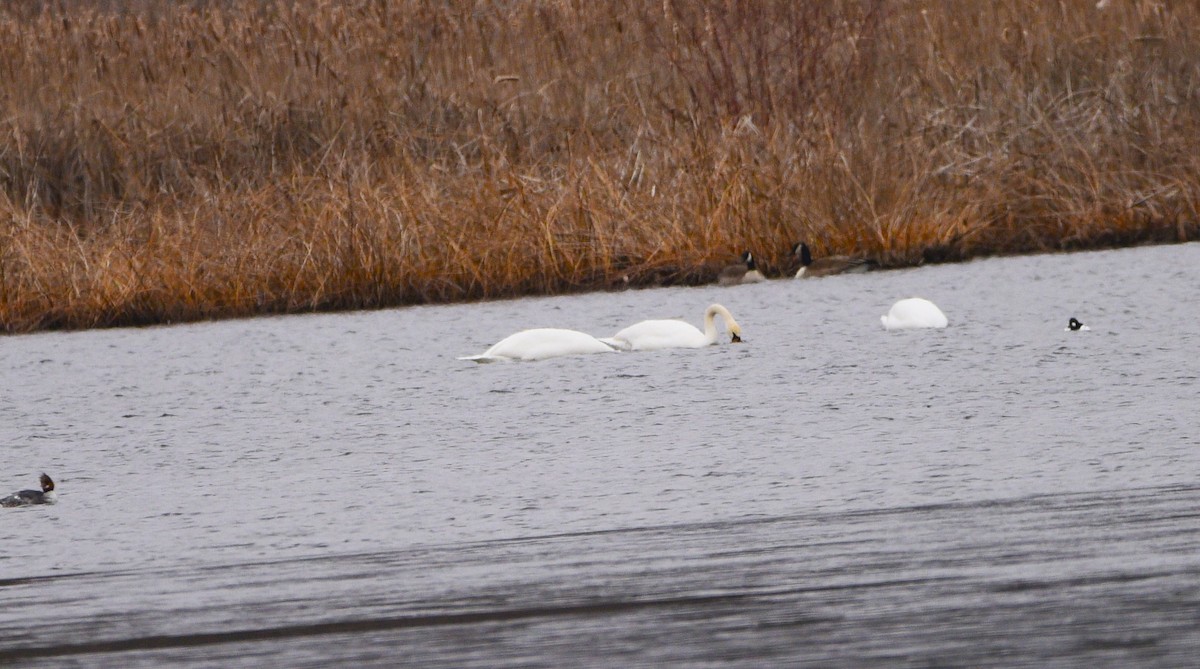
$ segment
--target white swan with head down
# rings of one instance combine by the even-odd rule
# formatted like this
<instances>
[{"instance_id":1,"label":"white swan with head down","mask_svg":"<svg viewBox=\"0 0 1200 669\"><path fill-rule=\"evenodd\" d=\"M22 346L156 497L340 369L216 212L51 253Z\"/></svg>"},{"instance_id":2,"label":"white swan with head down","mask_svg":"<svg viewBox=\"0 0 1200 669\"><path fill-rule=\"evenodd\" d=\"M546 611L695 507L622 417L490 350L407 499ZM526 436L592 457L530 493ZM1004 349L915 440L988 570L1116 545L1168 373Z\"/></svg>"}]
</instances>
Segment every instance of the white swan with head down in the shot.
<instances>
[{"instance_id":1,"label":"white swan with head down","mask_svg":"<svg viewBox=\"0 0 1200 669\"><path fill-rule=\"evenodd\" d=\"M733 342L741 342L741 328L727 309L719 304L713 304L707 308L704 314L704 332L689 323L677 319L646 320L625 328L610 338L602 338L601 342L626 350L652 350L672 348L701 348L716 343L718 333L714 320L717 315L721 316Z\"/></svg>"},{"instance_id":2,"label":"white swan with head down","mask_svg":"<svg viewBox=\"0 0 1200 669\"><path fill-rule=\"evenodd\" d=\"M948 320L944 313L933 303L921 298L910 298L897 301L886 315L881 316L881 322L886 330L926 328L945 328L948 324Z\"/></svg>"},{"instance_id":3,"label":"white swan with head down","mask_svg":"<svg viewBox=\"0 0 1200 669\"><path fill-rule=\"evenodd\" d=\"M457 359L485 363L500 361L530 361L569 355L606 352L615 352L615 348L588 334L574 330L555 328L535 328L521 331L506 337L483 353L475 356L465 356Z\"/></svg>"}]
</instances>

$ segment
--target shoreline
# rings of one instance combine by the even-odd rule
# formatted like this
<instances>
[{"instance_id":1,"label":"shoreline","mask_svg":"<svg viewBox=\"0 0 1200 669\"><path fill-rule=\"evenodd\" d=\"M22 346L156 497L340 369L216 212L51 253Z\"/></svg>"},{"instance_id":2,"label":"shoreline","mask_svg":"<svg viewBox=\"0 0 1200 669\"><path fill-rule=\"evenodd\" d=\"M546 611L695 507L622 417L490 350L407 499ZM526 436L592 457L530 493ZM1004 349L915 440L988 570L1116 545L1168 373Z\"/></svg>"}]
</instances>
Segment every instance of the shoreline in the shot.
<instances>
[{"instance_id":1,"label":"shoreline","mask_svg":"<svg viewBox=\"0 0 1200 669\"><path fill-rule=\"evenodd\" d=\"M164 326L277 316L312 314L329 314L402 308L415 306L456 305L541 297L553 297L633 290L644 290L677 286L694 287L717 284L716 276L720 263L710 263L706 266L676 273L662 268L654 275L643 276L641 282L634 280L616 283L609 281L588 285L567 286L558 291L516 293L441 300L416 300L347 306L322 305L312 308L246 310L242 309L211 313L191 318L163 319L121 318L119 313L114 313L112 320L101 324L82 327L43 327L25 330L0 329L2 335L15 336L54 332L76 332L97 329L133 328ZM991 259L1038 255L1052 255L1122 250L1150 246L1161 246L1192 243L1200 240L1200 228L1191 228L1191 238L1180 241L1149 238L1123 245L1099 245L1057 250L1038 249L1025 252L994 254L979 253L972 256L934 262L877 268L871 273L910 269L927 265L956 264ZM795 279L791 273L780 274L768 272L765 277L769 281L819 281L830 277ZM661 280L662 275L669 278L665 281Z\"/></svg>"}]
</instances>

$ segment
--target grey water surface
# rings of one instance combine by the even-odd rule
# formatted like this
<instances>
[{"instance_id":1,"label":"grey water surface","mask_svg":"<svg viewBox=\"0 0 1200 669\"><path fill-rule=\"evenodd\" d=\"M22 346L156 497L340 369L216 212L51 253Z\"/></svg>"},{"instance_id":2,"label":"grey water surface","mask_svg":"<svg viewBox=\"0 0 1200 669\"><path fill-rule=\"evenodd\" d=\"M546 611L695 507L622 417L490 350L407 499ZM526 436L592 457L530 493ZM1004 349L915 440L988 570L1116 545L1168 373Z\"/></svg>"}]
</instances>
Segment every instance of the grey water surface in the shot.
<instances>
[{"instance_id":1,"label":"grey water surface","mask_svg":"<svg viewBox=\"0 0 1200 669\"><path fill-rule=\"evenodd\" d=\"M1189 666L1200 651L1200 243L1084 253L1007 258L867 274L729 287L676 288L350 313L0 338L0 494L35 486L42 470L58 481L58 505L0 510L0 666L448 666ZM567 327L605 336L643 318L680 317L696 324L713 301L726 305L742 325L745 342L701 349L600 354L481 366L459 360L522 328ZM897 299L917 295L936 301L951 321L945 330L885 332L878 318ZM1063 331L1071 315L1093 328L1085 333Z\"/></svg>"}]
</instances>

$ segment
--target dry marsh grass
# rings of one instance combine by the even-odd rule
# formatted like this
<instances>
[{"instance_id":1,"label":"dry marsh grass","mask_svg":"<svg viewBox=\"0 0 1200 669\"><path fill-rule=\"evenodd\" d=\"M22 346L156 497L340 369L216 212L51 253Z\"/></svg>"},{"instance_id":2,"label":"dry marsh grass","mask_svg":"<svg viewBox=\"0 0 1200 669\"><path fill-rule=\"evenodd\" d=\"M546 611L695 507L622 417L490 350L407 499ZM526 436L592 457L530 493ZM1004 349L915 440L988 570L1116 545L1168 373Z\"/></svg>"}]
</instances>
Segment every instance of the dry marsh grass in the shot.
<instances>
[{"instance_id":1,"label":"dry marsh grass","mask_svg":"<svg viewBox=\"0 0 1200 669\"><path fill-rule=\"evenodd\" d=\"M1193 239L1200 230L1200 9L1195 3L1115 0L1102 11L1086 0L753 2L347 2L62 2L0 7L0 329L8 332L168 322L268 313L382 306L712 280L718 267L749 247L768 273L786 268L791 243L803 238L819 252L867 255L893 267L976 256Z\"/></svg>"}]
</instances>

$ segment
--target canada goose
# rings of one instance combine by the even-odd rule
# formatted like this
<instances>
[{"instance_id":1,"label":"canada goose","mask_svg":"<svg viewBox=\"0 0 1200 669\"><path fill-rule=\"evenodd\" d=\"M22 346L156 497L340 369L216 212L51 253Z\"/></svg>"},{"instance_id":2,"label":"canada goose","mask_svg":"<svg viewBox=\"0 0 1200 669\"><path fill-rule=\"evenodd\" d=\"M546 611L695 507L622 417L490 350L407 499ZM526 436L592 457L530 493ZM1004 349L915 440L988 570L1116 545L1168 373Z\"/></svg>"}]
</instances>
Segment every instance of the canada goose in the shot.
<instances>
[{"instance_id":1,"label":"canada goose","mask_svg":"<svg viewBox=\"0 0 1200 669\"><path fill-rule=\"evenodd\" d=\"M896 302L891 308L887 315L881 316L881 321L886 330L925 328L946 328L948 320L944 313L933 303L921 298L908 298Z\"/></svg>"},{"instance_id":2,"label":"canada goose","mask_svg":"<svg viewBox=\"0 0 1200 669\"><path fill-rule=\"evenodd\" d=\"M1066 329L1068 331L1090 331L1091 328L1085 325L1072 316L1069 320L1068 325Z\"/></svg>"},{"instance_id":3,"label":"canada goose","mask_svg":"<svg viewBox=\"0 0 1200 669\"><path fill-rule=\"evenodd\" d=\"M15 507L42 504L51 504L56 502L55 484L49 476L43 473L39 479L41 490L22 490L0 499L0 507Z\"/></svg>"},{"instance_id":4,"label":"canada goose","mask_svg":"<svg viewBox=\"0 0 1200 669\"><path fill-rule=\"evenodd\" d=\"M614 352L616 349L592 336L575 330L552 328L536 328L518 332L505 338L480 355L466 356L457 359L484 363L519 360L530 361L568 355L607 352Z\"/></svg>"},{"instance_id":5,"label":"canada goose","mask_svg":"<svg viewBox=\"0 0 1200 669\"><path fill-rule=\"evenodd\" d=\"M746 251L741 256L741 263L728 266L722 269L718 276L718 284L724 286L761 282L766 279L757 269L754 259L750 251Z\"/></svg>"},{"instance_id":6,"label":"canada goose","mask_svg":"<svg viewBox=\"0 0 1200 669\"><path fill-rule=\"evenodd\" d=\"M704 332L684 321L672 319L658 320L646 320L625 328L612 337L600 341L619 348L630 350L653 350L671 348L701 348L715 343L717 339L717 329L713 318L720 314L733 343L741 342L741 328L726 308L719 304L713 304L707 308L704 314Z\"/></svg>"},{"instance_id":7,"label":"canada goose","mask_svg":"<svg viewBox=\"0 0 1200 669\"><path fill-rule=\"evenodd\" d=\"M868 271L875 266L874 262L866 259L854 258L847 256L831 256L813 260L809 247L804 242L800 242L793 246L793 252L800 261L801 265L794 278L811 278L846 273L859 273Z\"/></svg>"}]
</instances>

